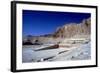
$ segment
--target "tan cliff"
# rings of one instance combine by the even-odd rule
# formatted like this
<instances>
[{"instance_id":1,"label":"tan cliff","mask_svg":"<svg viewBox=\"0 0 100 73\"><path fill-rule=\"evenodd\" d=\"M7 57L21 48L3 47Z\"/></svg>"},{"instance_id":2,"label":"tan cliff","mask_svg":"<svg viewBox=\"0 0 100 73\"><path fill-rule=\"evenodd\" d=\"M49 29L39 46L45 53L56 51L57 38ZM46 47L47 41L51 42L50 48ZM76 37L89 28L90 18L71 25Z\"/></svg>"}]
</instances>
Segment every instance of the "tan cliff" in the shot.
<instances>
[{"instance_id":1,"label":"tan cliff","mask_svg":"<svg viewBox=\"0 0 100 73\"><path fill-rule=\"evenodd\" d=\"M64 26L57 28L57 29L53 36L57 38L58 37L64 38L68 38L72 37L76 35L90 35L91 31L91 22L90 17L89 19L83 20L82 23L77 24L75 23L65 24Z\"/></svg>"}]
</instances>

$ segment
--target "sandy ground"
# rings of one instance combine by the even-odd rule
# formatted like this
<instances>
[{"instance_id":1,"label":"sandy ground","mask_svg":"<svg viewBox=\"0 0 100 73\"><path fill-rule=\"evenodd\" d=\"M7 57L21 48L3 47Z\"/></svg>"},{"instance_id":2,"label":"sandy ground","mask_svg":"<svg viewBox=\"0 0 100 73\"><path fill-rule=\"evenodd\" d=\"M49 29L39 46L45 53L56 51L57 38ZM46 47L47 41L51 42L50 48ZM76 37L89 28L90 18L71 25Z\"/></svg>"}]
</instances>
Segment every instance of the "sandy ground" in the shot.
<instances>
[{"instance_id":1,"label":"sandy ground","mask_svg":"<svg viewBox=\"0 0 100 73\"><path fill-rule=\"evenodd\" d=\"M27 46L23 46L22 53L22 59L23 63L36 62L53 61L60 61L75 60L86 60L91 59L91 46L90 48L91 45L89 40L87 43L87 40L81 41L83 40L79 41L77 40L75 41L74 39L74 43L72 42L73 40L70 41L66 43L63 43L66 41L64 40L65 41L60 44L61 45L67 45L67 47L62 47L62 46L58 48L44 50L36 51L38 49L42 49L40 48L46 47L54 44L37 45Z\"/></svg>"}]
</instances>

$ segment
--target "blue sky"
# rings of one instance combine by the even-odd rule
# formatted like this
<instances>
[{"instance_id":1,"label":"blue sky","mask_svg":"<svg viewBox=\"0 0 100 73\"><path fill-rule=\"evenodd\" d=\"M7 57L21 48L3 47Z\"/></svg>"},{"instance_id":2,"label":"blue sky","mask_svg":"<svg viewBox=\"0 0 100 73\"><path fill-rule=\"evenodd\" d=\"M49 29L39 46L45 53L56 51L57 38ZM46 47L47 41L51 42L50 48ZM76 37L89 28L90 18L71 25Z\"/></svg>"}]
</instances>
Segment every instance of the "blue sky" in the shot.
<instances>
[{"instance_id":1,"label":"blue sky","mask_svg":"<svg viewBox=\"0 0 100 73\"><path fill-rule=\"evenodd\" d=\"M37 36L47 34L53 33L56 29L57 27L62 26L65 24L72 23L78 23L82 22L83 19L86 19L92 16L91 15L90 13L79 13L65 12L59 12L45 11L39 11L27 10L23 10L23 15L22 13L23 21L23 29L22 27L23 34L24 36L29 35Z\"/></svg>"}]
</instances>

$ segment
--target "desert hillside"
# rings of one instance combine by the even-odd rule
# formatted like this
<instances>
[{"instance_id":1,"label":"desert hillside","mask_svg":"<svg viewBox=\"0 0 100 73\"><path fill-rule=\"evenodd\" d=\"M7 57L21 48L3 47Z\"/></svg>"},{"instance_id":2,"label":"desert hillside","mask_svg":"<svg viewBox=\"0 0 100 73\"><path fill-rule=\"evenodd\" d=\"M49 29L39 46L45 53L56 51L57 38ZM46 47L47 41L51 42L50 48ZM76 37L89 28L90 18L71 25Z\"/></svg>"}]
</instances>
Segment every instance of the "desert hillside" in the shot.
<instances>
[{"instance_id":1,"label":"desert hillside","mask_svg":"<svg viewBox=\"0 0 100 73\"><path fill-rule=\"evenodd\" d=\"M72 37L76 35L90 35L91 30L90 32L91 28L91 21L89 17L88 19L84 19L81 23L77 24L75 23L65 24L64 26L60 27L58 27L53 36L55 37L68 38Z\"/></svg>"}]
</instances>

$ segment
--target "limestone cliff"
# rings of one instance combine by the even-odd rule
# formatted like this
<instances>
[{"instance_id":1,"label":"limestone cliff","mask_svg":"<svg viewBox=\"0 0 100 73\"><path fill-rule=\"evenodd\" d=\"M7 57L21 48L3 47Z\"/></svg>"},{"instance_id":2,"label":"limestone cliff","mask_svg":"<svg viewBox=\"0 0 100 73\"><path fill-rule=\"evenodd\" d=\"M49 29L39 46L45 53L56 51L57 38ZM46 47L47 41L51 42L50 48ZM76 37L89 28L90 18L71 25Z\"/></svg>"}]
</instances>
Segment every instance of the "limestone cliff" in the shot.
<instances>
[{"instance_id":1,"label":"limestone cliff","mask_svg":"<svg viewBox=\"0 0 100 73\"><path fill-rule=\"evenodd\" d=\"M84 19L81 23L78 24L74 23L66 24L61 27L57 28L58 29L54 32L53 36L56 38L60 37L63 38L68 38L72 37L76 35L90 35L91 31L91 21L89 17L88 19Z\"/></svg>"}]
</instances>

